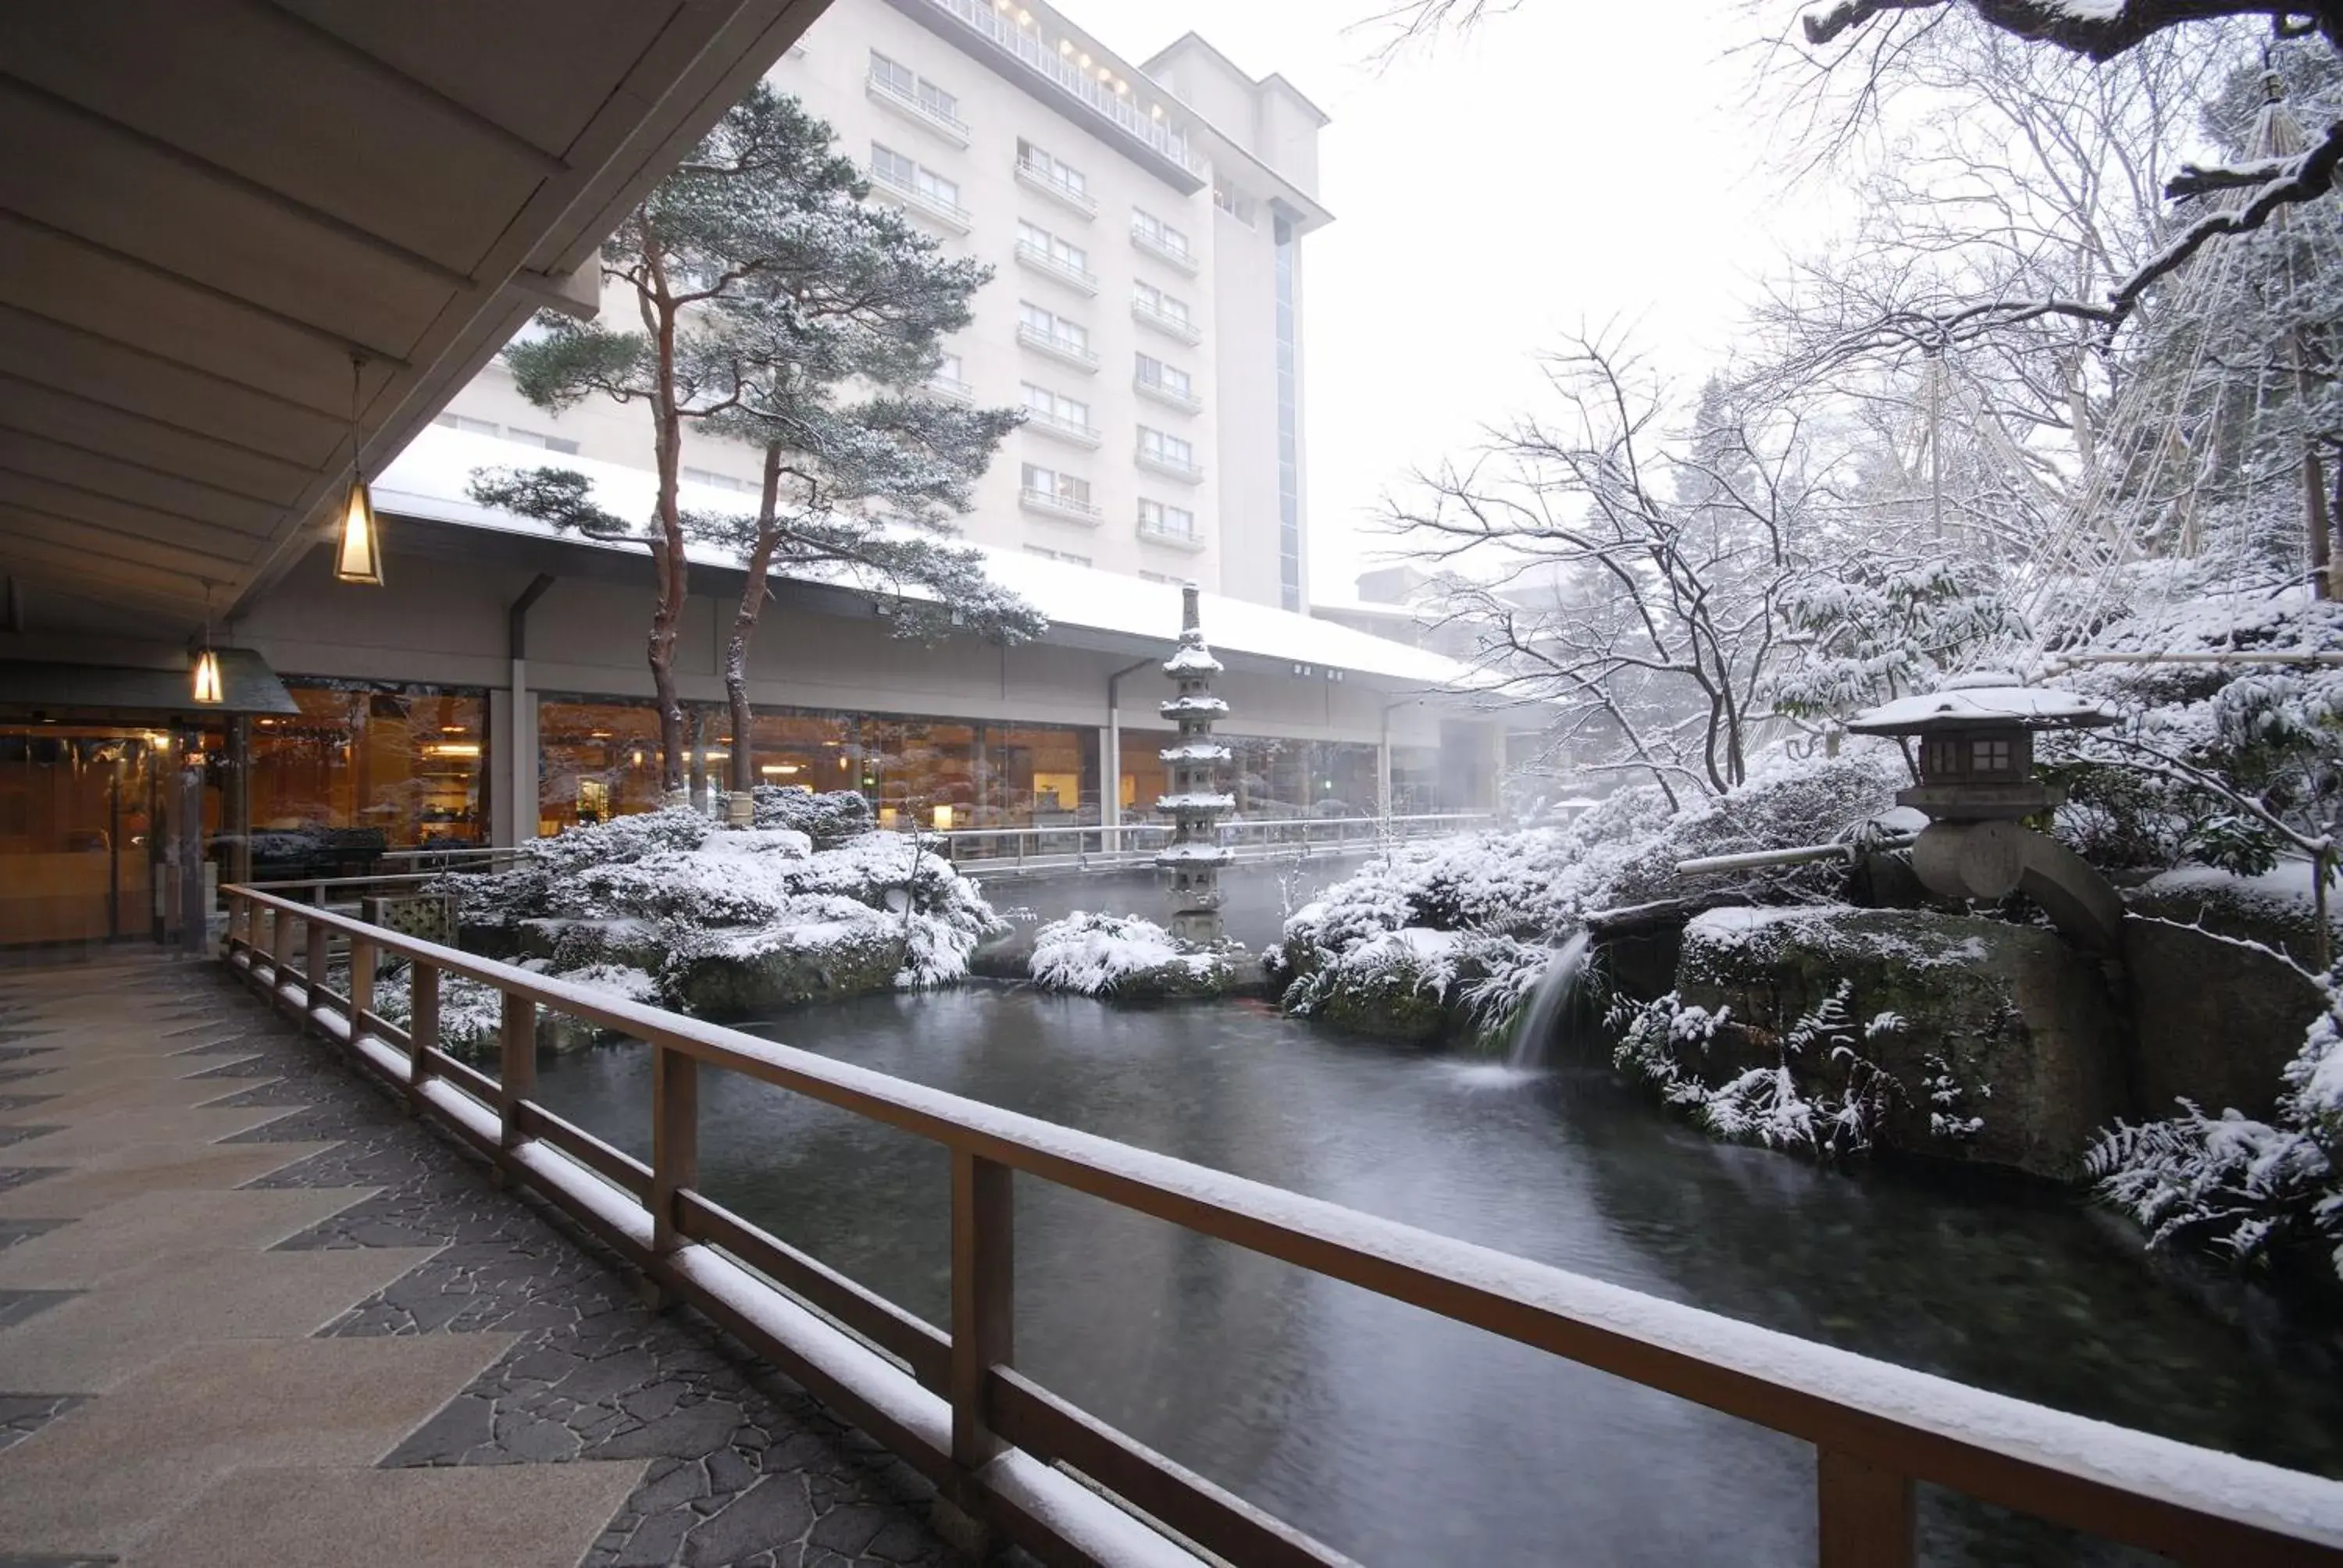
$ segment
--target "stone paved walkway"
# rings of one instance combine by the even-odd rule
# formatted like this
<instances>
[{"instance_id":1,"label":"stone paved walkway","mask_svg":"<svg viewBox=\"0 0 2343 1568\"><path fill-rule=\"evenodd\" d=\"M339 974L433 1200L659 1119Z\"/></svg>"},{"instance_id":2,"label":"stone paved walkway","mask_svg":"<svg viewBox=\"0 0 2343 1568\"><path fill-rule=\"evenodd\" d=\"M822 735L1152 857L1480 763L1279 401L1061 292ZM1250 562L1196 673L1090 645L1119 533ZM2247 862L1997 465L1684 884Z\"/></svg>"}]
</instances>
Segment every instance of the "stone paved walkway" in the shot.
<instances>
[{"instance_id":1,"label":"stone paved walkway","mask_svg":"<svg viewBox=\"0 0 2343 1568\"><path fill-rule=\"evenodd\" d=\"M0 968L0 1568L85 1563L283 1564L741 1564L842 1568L955 1563L926 1527L927 1483L694 1314L648 1312L614 1261L548 1210L491 1186L483 1164L412 1120L323 1044L303 1040L213 964L113 953L88 963Z\"/></svg>"}]
</instances>

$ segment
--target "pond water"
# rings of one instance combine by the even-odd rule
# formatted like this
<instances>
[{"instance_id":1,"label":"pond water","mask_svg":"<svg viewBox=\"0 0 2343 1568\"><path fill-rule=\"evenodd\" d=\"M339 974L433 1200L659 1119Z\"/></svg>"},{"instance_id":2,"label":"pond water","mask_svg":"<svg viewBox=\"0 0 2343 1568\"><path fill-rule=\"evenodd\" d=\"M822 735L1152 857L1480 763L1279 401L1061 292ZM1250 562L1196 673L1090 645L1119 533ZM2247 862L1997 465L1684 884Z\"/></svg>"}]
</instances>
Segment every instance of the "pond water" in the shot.
<instances>
[{"instance_id":1,"label":"pond water","mask_svg":"<svg viewBox=\"0 0 2343 1568\"><path fill-rule=\"evenodd\" d=\"M1142 916L1161 924L1167 920L1172 904L1165 873L1150 869L1019 877L995 873L975 877L990 902L1018 930L1016 940L1029 942L1033 926L1079 911ZM1285 918L1330 886L1360 869L1369 852L1320 853L1242 862L1222 871L1222 926L1230 937L1256 950L1280 938Z\"/></svg>"},{"instance_id":2,"label":"pond water","mask_svg":"<svg viewBox=\"0 0 2343 1568\"><path fill-rule=\"evenodd\" d=\"M1018 989L973 988L828 1006L755 1030L836 1058L1767 1326L2063 1408L2275 1462L2343 1476L2343 1359L2335 1338L2260 1295L2141 1260L2136 1240L2103 1216L2062 1201L1957 1193L1886 1175L1834 1176L1762 1151L1719 1146L1672 1122L1600 1071L1527 1078L1493 1066L1331 1036L1249 1005L1125 1010ZM1105 1420L1370 1564L1813 1563L1813 1453L1805 1444L1023 1177L1018 1187L1017 1342L1021 1368ZM931 1145L729 1074L702 1081L701 1174L711 1197L934 1322L948 1317L948 1164ZM553 1110L640 1154L649 1145L649 1051L619 1045L542 1062L539 1092ZM1923 1493L1924 1556L1932 1563L2143 1562L1959 1500Z\"/></svg>"}]
</instances>

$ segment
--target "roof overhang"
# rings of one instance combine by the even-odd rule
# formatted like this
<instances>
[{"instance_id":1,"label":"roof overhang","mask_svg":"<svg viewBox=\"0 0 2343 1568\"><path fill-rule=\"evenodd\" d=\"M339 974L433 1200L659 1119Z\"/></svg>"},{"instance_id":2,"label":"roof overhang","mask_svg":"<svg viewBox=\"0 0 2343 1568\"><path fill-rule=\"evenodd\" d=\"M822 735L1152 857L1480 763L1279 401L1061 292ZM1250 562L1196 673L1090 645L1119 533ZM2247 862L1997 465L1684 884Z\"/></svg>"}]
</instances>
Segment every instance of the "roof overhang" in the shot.
<instances>
[{"instance_id":1,"label":"roof overhang","mask_svg":"<svg viewBox=\"0 0 2343 1568\"><path fill-rule=\"evenodd\" d=\"M596 249L628 209L819 15L828 0L503 0L496 5L385 5L352 0L89 0L89 4L0 6L0 571L30 588L34 620L46 629L116 629L133 618L150 636L185 637L260 592L313 543L349 479L353 442L367 473L385 466L541 305L591 313Z\"/></svg>"},{"instance_id":2,"label":"roof overhang","mask_svg":"<svg viewBox=\"0 0 2343 1568\"><path fill-rule=\"evenodd\" d=\"M85 710L104 710L126 719L246 714L295 714L300 710L280 678L257 651L224 647L216 650L222 673L222 700L198 707L191 699L191 675L186 655L168 648L138 663L90 663L28 659L0 661L0 714L16 710L81 713Z\"/></svg>"}]
</instances>

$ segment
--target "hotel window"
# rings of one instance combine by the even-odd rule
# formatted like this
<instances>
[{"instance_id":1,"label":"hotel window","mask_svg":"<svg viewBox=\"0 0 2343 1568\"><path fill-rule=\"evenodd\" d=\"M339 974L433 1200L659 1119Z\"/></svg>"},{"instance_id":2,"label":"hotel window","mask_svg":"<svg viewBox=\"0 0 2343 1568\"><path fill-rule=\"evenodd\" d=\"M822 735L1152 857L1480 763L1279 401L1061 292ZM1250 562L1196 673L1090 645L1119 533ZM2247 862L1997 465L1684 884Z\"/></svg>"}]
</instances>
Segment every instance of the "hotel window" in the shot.
<instances>
[{"instance_id":1,"label":"hotel window","mask_svg":"<svg viewBox=\"0 0 2343 1568\"><path fill-rule=\"evenodd\" d=\"M873 79L898 95L916 103L939 117L955 121L959 119L956 96L931 81L919 75L909 67L874 50L870 55L870 71Z\"/></svg>"},{"instance_id":2,"label":"hotel window","mask_svg":"<svg viewBox=\"0 0 2343 1568\"><path fill-rule=\"evenodd\" d=\"M1032 464L1024 464L1022 467L1021 484L1025 489L1057 498L1088 505L1091 499L1091 482L1086 478Z\"/></svg>"},{"instance_id":3,"label":"hotel window","mask_svg":"<svg viewBox=\"0 0 2343 1568\"><path fill-rule=\"evenodd\" d=\"M1190 324L1192 319L1188 305L1182 300L1166 294L1151 285L1141 282L1134 286L1134 297L1142 307L1155 313L1184 324Z\"/></svg>"},{"instance_id":4,"label":"hotel window","mask_svg":"<svg viewBox=\"0 0 2343 1568\"><path fill-rule=\"evenodd\" d=\"M500 427L495 422L453 413L442 413L433 422L443 427L465 432L492 437L498 435Z\"/></svg>"},{"instance_id":5,"label":"hotel window","mask_svg":"<svg viewBox=\"0 0 2343 1568\"><path fill-rule=\"evenodd\" d=\"M548 696L538 701L538 837L549 837L572 826L657 809L661 801L659 728L657 711L650 702L559 700Z\"/></svg>"},{"instance_id":6,"label":"hotel window","mask_svg":"<svg viewBox=\"0 0 2343 1568\"><path fill-rule=\"evenodd\" d=\"M1136 356L1137 378L1141 382L1183 397L1193 397L1192 377L1187 371L1172 367L1142 352Z\"/></svg>"},{"instance_id":7,"label":"hotel window","mask_svg":"<svg viewBox=\"0 0 2343 1568\"><path fill-rule=\"evenodd\" d=\"M1088 258L1086 250L1071 244L1027 221L1020 220L1018 227L1020 243L1031 248L1063 266L1081 272L1088 272Z\"/></svg>"},{"instance_id":8,"label":"hotel window","mask_svg":"<svg viewBox=\"0 0 2343 1568\"><path fill-rule=\"evenodd\" d=\"M1194 466L1193 447L1188 440L1143 426L1139 428L1139 447L1142 454L1162 461L1191 467Z\"/></svg>"},{"instance_id":9,"label":"hotel window","mask_svg":"<svg viewBox=\"0 0 2343 1568\"><path fill-rule=\"evenodd\" d=\"M1055 157L1043 149L1021 137L1018 143L1018 159L1021 166L1072 195L1082 196L1087 194L1086 178L1081 171Z\"/></svg>"},{"instance_id":10,"label":"hotel window","mask_svg":"<svg viewBox=\"0 0 2343 1568\"><path fill-rule=\"evenodd\" d=\"M1249 227L1256 226L1256 207L1252 200L1237 195L1223 184L1216 180L1213 186L1213 198L1215 206Z\"/></svg>"},{"instance_id":11,"label":"hotel window","mask_svg":"<svg viewBox=\"0 0 2343 1568\"><path fill-rule=\"evenodd\" d=\"M680 469L680 476L683 480L719 489L739 493L753 493L759 487L751 482L731 476L695 467L686 467Z\"/></svg>"},{"instance_id":12,"label":"hotel window","mask_svg":"<svg viewBox=\"0 0 2343 1568\"><path fill-rule=\"evenodd\" d=\"M1188 239L1184 233L1141 209L1133 208L1133 229L1160 247L1185 257L1191 253Z\"/></svg>"},{"instance_id":13,"label":"hotel window","mask_svg":"<svg viewBox=\"0 0 2343 1568\"><path fill-rule=\"evenodd\" d=\"M883 182L911 191L956 208L960 204L960 188L957 183L920 165L910 157L874 141L872 145L871 168L875 176Z\"/></svg>"},{"instance_id":14,"label":"hotel window","mask_svg":"<svg viewBox=\"0 0 2343 1568\"><path fill-rule=\"evenodd\" d=\"M1086 328L1046 308L1027 301L1020 301L1020 317L1021 324L1061 347L1076 351L1088 352L1089 341Z\"/></svg>"},{"instance_id":15,"label":"hotel window","mask_svg":"<svg viewBox=\"0 0 2343 1568\"><path fill-rule=\"evenodd\" d=\"M1090 424L1090 409L1088 404L1026 382L1022 387L1025 406L1035 413L1060 422L1086 427Z\"/></svg>"},{"instance_id":16,"label":"hotel window","mask_svg":"<svg viewBox=\"0 0 2343 1568\"><path fill-rule=\"evenodd\" d=\"M944 353L940 356L938 366L931 379L951 382L964 382L962 357L955 353Z\"/></svg>"},{"instance_id":17,"label":"hotel window","mask_svg":"<svg viewBox=\"0 0 2343 1568\"><path fill-rule=\"evenodd\" d=\"M506 433L506 439L563 455L576 455L579 450L579 444L576 439L564 438L509 427Z\"/></svg>"},{"instance_id":18,"label":"hotel window","mask_svg":"<svg viewBox=\"0 0 2343 1568\"><path fill-rule=\"evenodd\" d=\"M1090 557L1029 544L1022 547L1025 553L1046 558L1089 568L1092 564Z\"/></svg>"},{"instance_id":19,"label":"hotel window","mask_svg":"<svg viewBox=\"0 0 2343 1568\"><path fill-rule=\"evenodd\" d=\"M487 702L484 696L422 687L287 681L300 714L254 719L250 744L250 816L256 860L362 859L387 849L430 845L475 846L488 842Z\"/></svg>"},{"instance_id":20,"label":"hotel window","mask_svg":"<svg viewBox=\"0 0 2343 1568\"><path fill-rule=\"evenodd\" d=\"M1138 501L1138 514L1141 526L1151 532L1176 535L1192 538L1197 536L1195 515L1192 510L1147 499Z\"/></svg>"}]
</instances>

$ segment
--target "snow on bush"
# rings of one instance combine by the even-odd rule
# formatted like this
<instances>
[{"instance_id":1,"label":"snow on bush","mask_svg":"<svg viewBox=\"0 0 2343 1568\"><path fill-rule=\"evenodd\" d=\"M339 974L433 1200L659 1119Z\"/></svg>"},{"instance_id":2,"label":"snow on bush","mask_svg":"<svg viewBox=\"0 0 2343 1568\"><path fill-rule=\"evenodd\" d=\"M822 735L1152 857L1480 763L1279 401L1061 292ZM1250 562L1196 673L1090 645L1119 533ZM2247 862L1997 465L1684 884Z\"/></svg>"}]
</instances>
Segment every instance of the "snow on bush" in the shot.
<instances>
[{"instance_id":1,"label":"snow on bush","mask_svg":"<svg viewBox=\"0 0 2343 1568\"><path fill-rule=\"evenodd\" d=\"M832 849L876 829L877 823L867 799L852 790L818 793L800 789L759 785L753 791L753 825L760 829L788 829L805 833L816 849Z\"/></svg>"},{"instance_id":2,"label":"snow on bush","mask_svg":"<svg viewBox=\"0 0 2343 1568\"><path fill-rule=\"evenodd\" d=\"M2308 666L2160 664L2084 665L2060 677L2060 683L2132 718L2113 738L2086 734L2044 738L2038 752L2046 773L2068 792L2055 826L2058 837L2102 869L2161 869L2194 862L2255 876L2276 865L2284 845L2267 824L2156 764L2169 758L2263 805L2295 829L2318 834L2343 805L2343 668ZM2343 654L2343 603L2202 590L2170 603L2150 601L2136 612L2091 628L2082 641L2094 652L2166 655L2305 651Z\"/></svg>"},{"instance_id":3,"label":"snow on bush","mask_svg":"<svg viewBox=\"0 0 2343 1568\"><path fill-rule=\"evenodd\" d=\"M1404 847L1329 889L1287 920L1278 970L1292 978L1283 1000L1289 1011L1310 1015L1337 992L1383 984L1404 966L1415 989L1432 988L1485 1037L1503 1030L1534 989L1557 941L1575 931L1591 911L1664 899L1728 891L1770 902L1809 901L1835 894L1845 868L1830 862L1684 879L1674 871L1679 859L1835 839L1889 809L1908 775L1894 748L1863 743L1838 759L1780 765L1729 794L1671 816L1659 791L1647 786L1624 789L1564 827L1469 835ZM1437 951L1417 938L1394 944L1393 937L1412 931L1451 937Z\"/></svg>"},{"instance_id":4,"label":"snow on bush","mask_svg":"<svg viewBox=\"0 0 2343 1568\"><path fill-rule=\"evenodd\" d=\"M898 987L930 986L963 978L975 946L1001 924L975 884L910 835L870 829L868 807L859 796L814 796L800 791L762 790L758 797L759 827L734 830L681 807L622 818L532 842L508 871L443 878L434 888L453 897L462 925L518 936L535 921L551 922L557 970L573 975L582 964L608 964L595 940L656 961L657 970L620 964L653 976L656 995L670 1006L682 1002L688 979L705 973L706 960L748 962L798 954L818 969L827 954L839 960L825 972L888 975Z\"/></svg>"},{"instance_id":5,"label":"snow on bush","mask_svg":"<svg viewBox=\"0 0 2343 1568\"><path fill-rule=\"evenodd\" d=\"M2343 1277L2343 1171L2338 1171L2338 1147L2343 1147L2343 990L2331 974L2323 980L2328 1010L2309 1027L2302 1050L2288 1064L2274 1121L2265 1122L2227 1108L2214 1117L2185 1100L2178 1116L2138 1125L2119 1122L2095 1144L2085 1164L2099 1195L2146 1227L2149 1247L2180 1246L2210 1251L2242 1264L2258 1264L2288 1251L2324 1247L2338 1275Z\"/></svg>"},{"instance_id":6,"label":"snow on bush","mask_svg":"<svg viewBox=\"0 0 2343 1568\"><path fill-rule=\"evenodd\" d=\"M1030 970L1033 983L1044 989L1092 996L1127 999L1213 994L1225 990L1234 978L1233 950L1226 947L1202 949L1177 940L1162 927L1142 918L1077 911L1067 918L1043 924L1036 930Z\"/></svg>"},{"instance_id":7,"label":"snow on bush","mask_svg":"<svg viewBox=\"0 0 2343 1568\"><path fill-rule=\"evenodd\" d=\"M440 978L438 1048L459 1060L479 1062L492 1060L499 1051L503 995L495 987L459 974L443 973ZM522 960L517 967L538 973L555 974L566 981L632 1001L659 1006L661 1000L657 978L639 968L598 961L557 971L546 960ZM411 966L402 960L389 961L375 980L374 1010L386 1020L406 1030L412 1024Z\"/></svg>"},{"instance_id":8,"label":"snow on bush","mask_svg":"<svg viewBox=\"0 0 2343 1568\"><path fill-rule=\"evenodd\" d=\"M1688 1113L1715 1137L1798 1152L1825 1161L1843 1161L1866 1153L1889 1104L1903 1094L1902 1087L1860 1049L1867 1041L1901 1030L1901 1020L1885 1011L1858 1030L1849 1010L1853 986L1844 981L1773 1042L1773 1060L1740 1068L1712 1087L1700 1076L1704 1059L1726 1035L1731 1010L1711 1013L1670 993L1643 1007L1614 1001L1612 1024L1621 1031L1614 1064L1658 1089L1664 1102ZM1809 1086L1818 1079L1833 1085L1818 1092Z\"/></svg>"}]
</instances>

